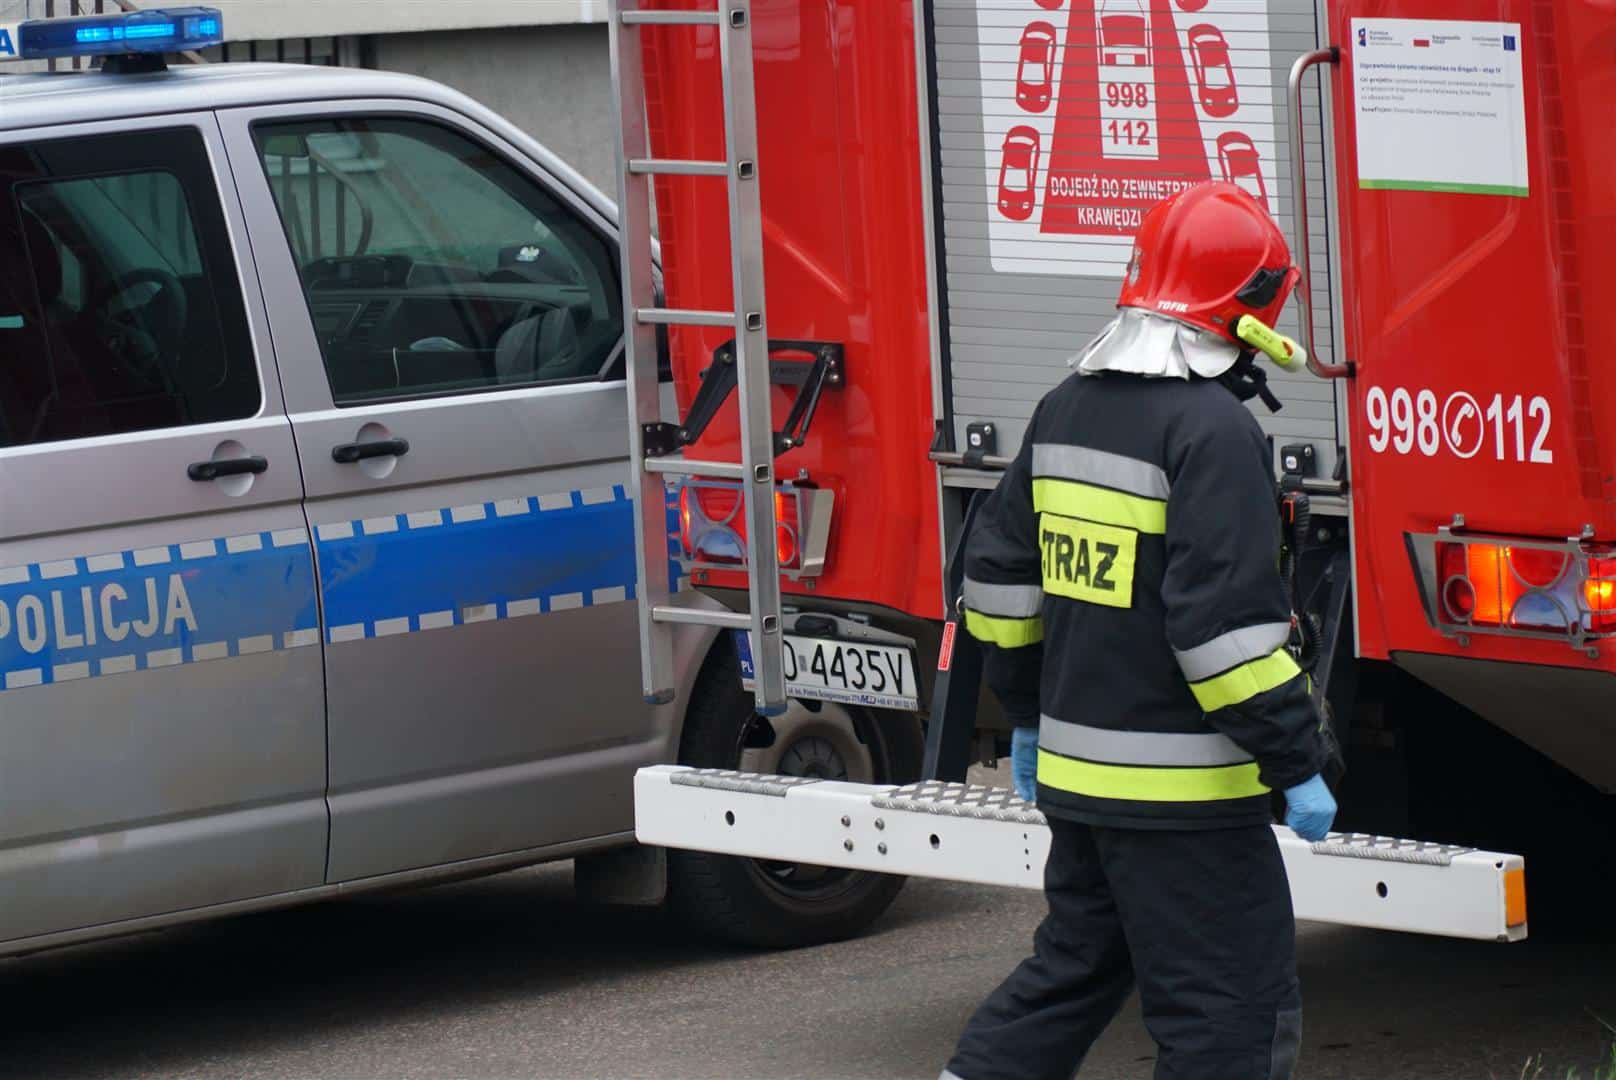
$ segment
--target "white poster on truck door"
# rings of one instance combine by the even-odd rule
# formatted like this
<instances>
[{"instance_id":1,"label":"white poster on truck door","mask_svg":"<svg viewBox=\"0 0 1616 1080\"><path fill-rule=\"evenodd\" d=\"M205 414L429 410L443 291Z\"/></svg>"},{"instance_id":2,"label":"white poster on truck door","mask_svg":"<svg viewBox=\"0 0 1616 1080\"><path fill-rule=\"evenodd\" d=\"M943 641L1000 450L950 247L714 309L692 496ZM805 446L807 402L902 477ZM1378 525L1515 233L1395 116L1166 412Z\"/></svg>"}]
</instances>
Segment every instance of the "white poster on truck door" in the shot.
<instances>
[{"instance_id":1,"label":"white poster on truck door","mask_svg":"<svg viewBox=\"0 0 1616 1080\"><path fill-rule=\"evenodd\" d=\"M1359 185L1364 188L1454 192L1525 197L1529 195L1520 24L1452 20L1352 19L1348 57L1353 74Z\"/></svg>"},{"instance_id":2,"label":"white poster on truck door","mask_svg":"<svg viewBox=\"0 0 1616 1080\"><path fill-rule=\"evenodd\" d=\"M1202 180L1225 179L1248 189L1276 213L1276 140L1284 136L1274 109L1267 4L1249 0L976 0L980 40L990 259L995 272L1121 277L1142 215L1159 200Z\"/></svg>"}]
</instances>

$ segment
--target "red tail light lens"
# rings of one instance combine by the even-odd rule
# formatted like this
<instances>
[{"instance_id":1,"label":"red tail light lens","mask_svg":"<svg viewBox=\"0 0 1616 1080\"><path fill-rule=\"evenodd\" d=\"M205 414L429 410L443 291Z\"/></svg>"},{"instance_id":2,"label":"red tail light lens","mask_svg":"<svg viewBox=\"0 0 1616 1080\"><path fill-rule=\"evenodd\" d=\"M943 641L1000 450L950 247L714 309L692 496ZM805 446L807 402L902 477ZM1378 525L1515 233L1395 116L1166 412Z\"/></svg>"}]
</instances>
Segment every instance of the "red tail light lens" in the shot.
<instances>
[{"instance_id":1,"label":"red tail light lens","mask_svg":"<svg viewBox=\"0 0 1616 1080\"><path fill-rule=\"evenodd\" d=\"M783 492L776 492L775 505L777 549L777 558L781 567L787 569L795 568L799 556L798 535L799 528L797 499L793 497L789 499Z\"/></svg>"},{"instance_id":2,"label":"red tail light lens","mask_svg":"<svg viewBox=\"0 0 1616 1080\"><path fill-rule=\"evenodd\" d=\"M1568 627L1574 616L1571 605L1553 595L1556 586L1562 581L1570 561L1569 551L1504 545L1473 541L1438 544L1439 589L1446 616L1452 621L1487 627L1507 626L1560 629Z\"/></svg>"},{"instance_id":3,"label":"red tail light lens","mask_svg":"<svg viewBox=\"0 0 1616 1080\"><path fill-rule=\"evenodd\" d=\"M713 487L704 486L695 488L697 502L704 517L710 522L718 524L740 524L739 517L743 501L741 492L736 488Z\"/></svg>"},{"instance_id":4,"label":"red tail light lens","mask_svg":"<svg viewBox=\"0 0 1616 1080\"><path fill-rule=\"evenodd\" d=\"M1544 589L1554 587L1566 569L1569 559L1569 552L1561 550L1507 547L1504 549L1511 570L1522 583L1529 587Z\"/></svg>"},{"instance_id":5,"label":"red tail light lens","mask_svg":"<svg viewBox=\"0 0 1616 1080\"><path fill-rule=\"evenodd\" d=\"M1543 631L1574 633L1581 627L1592 633L1616 633L1616 554L1587 555L1586 565L1576 549L1478 540L1436 542L1437 593L1443 621L1482 629Z\"/></svg>"},{"instance_id":6,"label":"red tail light lens","mask_svg":"<svg viewBox=\"0 0 1616 1080\"><path fill-rule=\"evenodd\" d=\"M681 486L679 500L682 543L686 555L702 563L738 567L744 565L747 530L744 510L744 497L738 485L709 481L690 481ZM775 494L776 554L782 570L797 570L801 558L799 505L796 491L777 490Z\"/></svg>"}]
</instances>

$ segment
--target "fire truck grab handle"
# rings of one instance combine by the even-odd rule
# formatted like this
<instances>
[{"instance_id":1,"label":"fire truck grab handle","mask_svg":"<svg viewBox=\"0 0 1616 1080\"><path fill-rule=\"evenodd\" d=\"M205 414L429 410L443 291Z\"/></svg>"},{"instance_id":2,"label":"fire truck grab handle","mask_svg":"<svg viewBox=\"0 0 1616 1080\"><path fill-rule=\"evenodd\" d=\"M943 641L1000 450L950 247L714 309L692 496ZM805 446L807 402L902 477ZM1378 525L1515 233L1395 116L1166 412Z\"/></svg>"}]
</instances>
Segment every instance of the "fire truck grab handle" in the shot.
<instances>
[{"instance_id":1,"label":"fire truck grab handle","mask_svg":"<svg viewBox=\"0 0 1616 1080\"><path fill-rule=\"evenodd\" d=\"M1308 210L1304 148L1304 124L1302 100L1302 77L1309 67L1322 63L1338 64L1340 56L1339 47L1333 46L1310 52L1298 58L1292 66L1289 77L1289 137L1295 230L1295 253L1301 276L1297 293L1301 309L1301 336L1306 352L1308 369L1320 378L1350 377L1353 373L1351 364L1326 363L1320 359L1314 336L1311 265L1308 231Z\"/></svg>"}]
</instances>

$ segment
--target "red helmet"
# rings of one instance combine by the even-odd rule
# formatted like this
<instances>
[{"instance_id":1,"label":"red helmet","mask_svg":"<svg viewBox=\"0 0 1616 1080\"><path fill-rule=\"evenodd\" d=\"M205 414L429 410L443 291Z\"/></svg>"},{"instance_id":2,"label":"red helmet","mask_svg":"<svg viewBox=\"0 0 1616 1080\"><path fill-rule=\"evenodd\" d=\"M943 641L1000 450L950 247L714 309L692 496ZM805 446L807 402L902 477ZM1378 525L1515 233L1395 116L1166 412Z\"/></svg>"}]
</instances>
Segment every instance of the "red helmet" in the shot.
<instances>
[{"instance_id":1,"label":"red helmet","mask_svg":"<svg viewBox=\"0 0 1616 1080\"><path fill-rule=\"evenodd\" d=\"M1137 235L1117 306L1141 308L1234 339L1235 324L1242 315L1252 314L1271 328L1299 277L1280 229L1257 199L1235 184L1211 180L1183 190L1155 206L1146 215Z\"/></svg>"}]
</instances>

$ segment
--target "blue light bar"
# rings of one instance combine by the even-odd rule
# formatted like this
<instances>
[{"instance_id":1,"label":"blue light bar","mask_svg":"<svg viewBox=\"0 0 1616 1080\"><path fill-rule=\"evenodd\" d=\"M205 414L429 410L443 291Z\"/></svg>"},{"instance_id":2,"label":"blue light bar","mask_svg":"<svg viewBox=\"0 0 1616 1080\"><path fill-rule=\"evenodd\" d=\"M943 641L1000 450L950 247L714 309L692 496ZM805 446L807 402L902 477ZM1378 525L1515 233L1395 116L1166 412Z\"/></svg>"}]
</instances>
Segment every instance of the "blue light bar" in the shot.
<instances>
[{"instance_id":1,"label":"blue light bar","mask_svg":"<svg viewBox=\"0 0 1616 1080\"><path fill-rule=\"evenodd\" d=\"M0 59L30 60L175 52L199 49L223 43L222 16L218 9L198 6L144 10L116 14L24 21L13 28L15 41L0 32Z\"/></svg>"}]
</instances>

